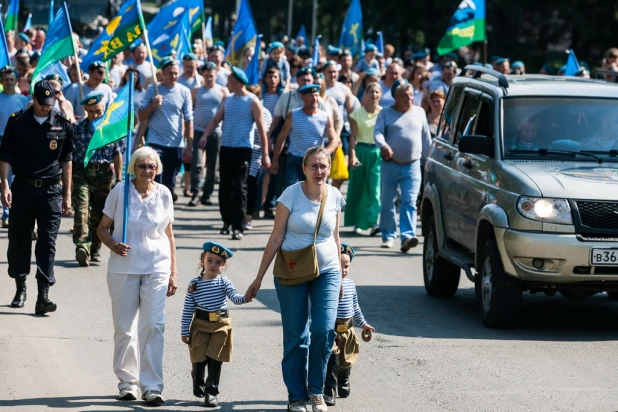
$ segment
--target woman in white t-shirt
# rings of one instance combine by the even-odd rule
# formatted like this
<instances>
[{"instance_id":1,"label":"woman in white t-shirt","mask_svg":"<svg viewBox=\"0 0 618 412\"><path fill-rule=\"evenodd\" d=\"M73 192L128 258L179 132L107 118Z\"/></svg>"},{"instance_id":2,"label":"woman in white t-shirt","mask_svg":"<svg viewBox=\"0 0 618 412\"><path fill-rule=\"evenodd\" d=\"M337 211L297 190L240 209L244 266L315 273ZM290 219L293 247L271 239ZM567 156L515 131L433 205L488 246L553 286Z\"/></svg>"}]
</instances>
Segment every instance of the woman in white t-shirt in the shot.
<instances>
[{"instance_id":1,"label":"woman in white t-shirt","mask_svg":"<svg viewBox=\"0 0 618 412\"><path fill-rule=\"evenodd\" d=\"M119 400L135 400L139 385L144 400L157 406L165 402L161 394L163 387L163 356L166 296L175 295L177 282L175 243L172 227L173 217L173 203L171 193L165 186L155 183L155 176L162 171L161 161L157 153L150 147L144 147L135 151L127 168L135 175L135 179L117 184L106 199L103 218L96 233L101 240L112 252L109 259L107 281L112 304L112 314L114 325L114 371L119 380ZM125 185L129 185L128 192L128 215L126 243L121 242L124 218ZM114 223L114 232L109 232Z\"/></svg>"},{"instance_id":2,"label":"woman in white t-shirt","mask_svg":"<svg viewBox=\"0 0 618 412\"><path fill-rule=\"evenodd\" d=\"M280 247L284 250L299 250L312 244L323 192L327 193L323 216L316 244L320 276L314 280L293 286L285 286L274 280L281 309L284 353L282 364L283 378L288 391L289 411L306 412L306 401L311 401L314 411L327 411L323 396L326 367L336 334L334 330L341 283L339 226L341 210L345 202L339 190L325 183L330 173L331 155L322 147L311 147L306 153L303 160L303 171L307 180L288 187L278 199L274 228L264 252L257 276L245 296L255 298L265 274ZM309 299L311 303L311 324L309 324Z\"/></svg>"}]
</instances>

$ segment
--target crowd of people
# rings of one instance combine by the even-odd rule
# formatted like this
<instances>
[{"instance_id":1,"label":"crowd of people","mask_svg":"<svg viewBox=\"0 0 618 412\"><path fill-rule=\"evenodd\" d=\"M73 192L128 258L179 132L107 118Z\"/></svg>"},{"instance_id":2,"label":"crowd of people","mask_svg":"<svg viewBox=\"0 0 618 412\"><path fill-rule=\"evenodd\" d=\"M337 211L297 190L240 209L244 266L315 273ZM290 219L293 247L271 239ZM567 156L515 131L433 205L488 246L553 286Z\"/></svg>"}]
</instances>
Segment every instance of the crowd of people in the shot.
<instances>
[{"instance_id":1,"label":"crowd of people","mask_svg":"<svg viewBox=\"0 0 618 412\"><path fill-rule=\"evenodd\" d=\"M191 54L165 56L157 68L148 60L146 47L140 43L115 56L109 63L93 62L83 74L72 57L64 61L72 83L65 84L60 75L50 75L31 86L32 73L46 38L43 29L6 36L13 65L1 69L0 118L0 173L3 207L2 226L9 229L8 270L17 285L12 307L25 307L32 239L38 237L35 249L38 292L35 313L44 314L57 310L47 294L54 278L55 243L62 214L74 213L73 236L76 260L82 267L101 260L102 244L111 250L107 273L114 327L114 370L119 380L119 400L136 400L138 385L146 402L163 404L162 360L165 300L177 292L175 244L173 231L174 207L184 196L189 207L211 206L217 182L222 234L241 241L257 216L275 221L258 273L245 295L240 295L222 271L234 252L220 243L205 242L200 260L203 273L190 283L183 314L182 340L190 346L194 395L205 398L205 406L216 406L222 362L230 362L232 329L226 298L239 305L255 299L267 270L277 254L315 245L319 274L315 279L293 286L275 280L284 331L283 378L288 390L289 411L302 412L310 400L314 411L325 411L335 398L349 395L350 369L358 355L358 343L350 331L355 321L367 334L374 330L362 317L352 280L345 280L355 250L339 240L340 223L365 236L381 235L383 248L393 248L398 237L403 254L417 246L417 203L422 181L422 170L452 81L460 72L460 56L453 52L432 60L429 49L406 50L397 58L394 47L386 44L383 55L370 43L358 59L349 51L330 46L320 52L318 65L301 37L246 49L239 67L226 63L224 44L195 42ZM85 165L86 150L94 132L92 123L101 117L133 73L134 100L138 121L133 136L97 150ZM487 66L503 74L526 75L524 62L493 56ZM608 49L602 64L606 70L618 70L618 49ZM250 84L247 72L253 59L260 59L259 84ZM128 147L133 153L127 169L134 177L124 182L122 170ZM589 71L583 64L576 75L589 78ZM128 227L126 241L114 227ZM545 65L539 72L554 75L554 68ZM347 198L338 191L347 179ZM175 190L180 172L182 190ZM400 209L398 234L396 206Z\"/></svg>"}]
</instances>

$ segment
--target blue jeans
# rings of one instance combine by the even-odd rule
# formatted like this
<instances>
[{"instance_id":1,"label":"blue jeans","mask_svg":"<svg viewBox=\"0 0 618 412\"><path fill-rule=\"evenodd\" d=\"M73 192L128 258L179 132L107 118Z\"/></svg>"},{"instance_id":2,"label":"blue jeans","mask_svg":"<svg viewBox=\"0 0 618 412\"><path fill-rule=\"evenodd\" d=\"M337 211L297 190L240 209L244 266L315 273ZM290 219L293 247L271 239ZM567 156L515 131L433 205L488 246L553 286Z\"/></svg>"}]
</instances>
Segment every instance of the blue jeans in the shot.
<instances>
[{"instance_id":1,"label":"blue jeans","mask_svg":"<svg viewBox=\"0 0 618 412\"><path fill-rule=\"evenodd\" d=\"M288 153L285 168L286 166L286 175L285 188L286 188L298 182L306 180L303 170L303 158L299 156L289 155Z\"/></svg>"},{"instance_id":2,"label":"blue jeans","mask_svg":"<svg viewBox=\"0 0 618 412\"><path fill-rule=\"evenodd\" d=\"M275 277L275 286L280 305L283 330L283 341L284 351L282 363L282 370L284 382L288 390L288 397L290 402L301 400L309 400L309 395L323 394L327 365L336 336L335 327L341 280L341 275L339 271L322 272L319 277L312 281L293 286L282 286ZM309 300L311 304L311 322L309 322Z\"/></svg>"},{"instance_id":3,"label":"blue jeans","mask_svg":"<svg viewBox=\"0 0 618 412\"><path fill-rule=\"evenodd\" d=\"M382 241L393 240L397 237L396 212L395 204L397 196L397 188L400 187L401 195L400 218L400 229L402 241L415 236L417 217L417 209L416 204L421 184L422 177L420 163L418 160L410 164L404 166L389 162L383 161L381 165L381 201L380 222L379 226L382 236Z\"/></svg>"},{"instance_id":4,"label":"blue jeans","mask_svg":"<svg viewBox=\"0 0 618 412\"><path fill-rule=\"evenodd\" d=\"M5 220L9 218L9 208L3 206L2 220ZM12 184L14 179L14 175L12 172L12 167L10 167L9 170L9 174L8 178L9 188Z\"/></svg>"}]
</instances>

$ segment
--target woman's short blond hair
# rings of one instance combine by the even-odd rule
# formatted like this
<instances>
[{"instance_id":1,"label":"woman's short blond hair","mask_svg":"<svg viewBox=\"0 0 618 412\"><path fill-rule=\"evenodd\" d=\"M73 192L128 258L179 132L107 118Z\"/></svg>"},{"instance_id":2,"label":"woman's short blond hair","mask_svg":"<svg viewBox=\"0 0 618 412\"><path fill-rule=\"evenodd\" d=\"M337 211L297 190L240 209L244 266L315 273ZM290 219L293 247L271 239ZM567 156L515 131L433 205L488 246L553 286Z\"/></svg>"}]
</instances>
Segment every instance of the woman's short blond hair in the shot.
<instances>
[{"instance_id":1,"label":"woman's short blond hair","mask_svg":"<svg viewBox=\"0 0 618 412\"><path fill-rule=\"evenodd\" d=\"M156 174L160 174L162 171L162 165L159 154L155 150L147 146L145 146L138 149L132 154L131 159L128 166L128 171L134 175L137 175L135 168L136 169L137 164L141 164L145 159L150 158L154 159L157 167Z\"/></svg>"}]
</instances>

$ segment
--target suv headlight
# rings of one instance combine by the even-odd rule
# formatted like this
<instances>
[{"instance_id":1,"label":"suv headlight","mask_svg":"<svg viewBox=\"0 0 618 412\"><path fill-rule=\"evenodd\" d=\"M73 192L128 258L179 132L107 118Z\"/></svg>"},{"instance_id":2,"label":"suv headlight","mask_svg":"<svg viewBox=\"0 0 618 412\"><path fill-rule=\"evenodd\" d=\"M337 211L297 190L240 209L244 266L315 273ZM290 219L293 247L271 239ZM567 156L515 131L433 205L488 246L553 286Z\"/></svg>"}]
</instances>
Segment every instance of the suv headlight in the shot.
<instances>
[{"instance_id":1,"label":"suv headlight","mask_svg":"<svg viewBox=\"0 0 618 412\"><path fill-rule=\"evenodd\" d=\"M538 198L521 196L517 203L517 208L520 214L525 217L532 220L555 223L562 224L573 224L571 210L568 201L564 199Z\"/></svg>"}]
</instances>

